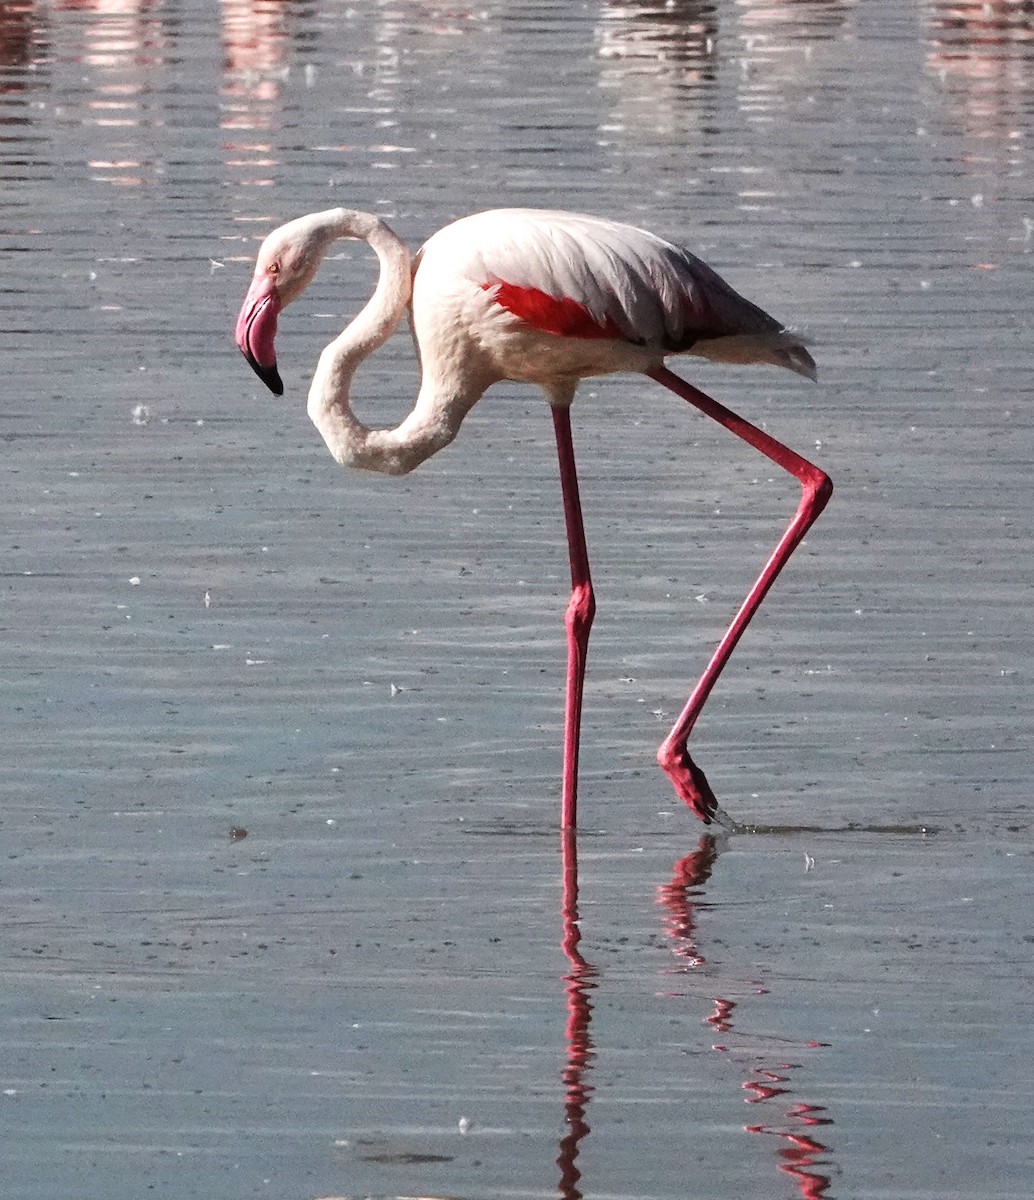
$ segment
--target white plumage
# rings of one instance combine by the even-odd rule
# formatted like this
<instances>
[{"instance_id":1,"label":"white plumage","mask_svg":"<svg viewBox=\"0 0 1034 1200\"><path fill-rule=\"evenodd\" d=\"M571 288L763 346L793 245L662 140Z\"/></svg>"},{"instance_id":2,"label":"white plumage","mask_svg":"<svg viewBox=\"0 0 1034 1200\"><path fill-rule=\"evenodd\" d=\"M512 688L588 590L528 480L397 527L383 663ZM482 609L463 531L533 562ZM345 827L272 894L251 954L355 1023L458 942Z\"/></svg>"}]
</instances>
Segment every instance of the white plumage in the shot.
<instances>
[{"instance_id":1,"label":"white plumage","mask_svg":"<svg viewBox=\"0 0 1034 1200\"><path fill-rule=\"evenodd\" d=\"M501 209L461 218L432 236L417 256L418 271L425 266L436 280L452 272L476 284L503 283L578 303L598 325L615 327L630 343L647 348L655 355L690 351L697 344L733 336L739 341L733 361L748 361L745 348L752 338L763 362L773 350L781 350L777 364L813 377L814 366L806 352L792 356L788 351L803 351L802 343L781 324L742 296L693 253L640 228L589 215L545 210ZM722 359L719 346L702 356Z\"/></svg>"}]
</instances>

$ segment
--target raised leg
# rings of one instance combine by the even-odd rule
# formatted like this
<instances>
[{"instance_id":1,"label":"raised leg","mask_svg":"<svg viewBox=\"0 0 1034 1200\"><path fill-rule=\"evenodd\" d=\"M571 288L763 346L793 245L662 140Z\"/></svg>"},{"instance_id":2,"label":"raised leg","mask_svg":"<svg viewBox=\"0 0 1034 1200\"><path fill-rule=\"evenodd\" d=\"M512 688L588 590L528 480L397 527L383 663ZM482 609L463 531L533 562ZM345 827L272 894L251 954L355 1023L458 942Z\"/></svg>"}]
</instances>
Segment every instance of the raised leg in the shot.
<instances>
[{"instance_id":1,"label":"raised leg","mask_svg":"<svg viewBox=\"0 0 1034 1200\"><path fill-rule=\"evenodd\" d=\"M553 404L552 411L556 438L571 570L572 591L565 619L568 643L561 821L562 829L576 828L577 780L583 688L589 635L595 611L595 601L591 581L571 433L569 405Z\"/></svg>"},{"instance_id":2,"label":"raised leg","mask_svg":"<svg viewBox=\"0 0 1034 1200\"><path fill-rule=\"evenodd\" d=\"M782 444L685 381L664 366L650 370L648 374L757 449L801 481L802 496L795 514L723 637L671 731L658 750L658 761L671 780L677 793L707 824L719 813L717 801L703 773L692 760L688 751L688 738L710 693L739 640L781 570L827 503L832 493L832 483L824 472Z\"/></svg>"}]
</instances>

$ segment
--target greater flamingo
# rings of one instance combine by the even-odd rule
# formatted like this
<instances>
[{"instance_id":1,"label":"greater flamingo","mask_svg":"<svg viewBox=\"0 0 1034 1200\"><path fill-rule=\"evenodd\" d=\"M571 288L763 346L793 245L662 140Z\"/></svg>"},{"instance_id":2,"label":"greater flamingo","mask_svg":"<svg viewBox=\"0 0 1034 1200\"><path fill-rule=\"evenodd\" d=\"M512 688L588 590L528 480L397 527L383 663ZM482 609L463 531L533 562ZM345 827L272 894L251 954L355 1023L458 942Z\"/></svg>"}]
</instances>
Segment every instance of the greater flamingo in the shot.
<instances>
[{"instance_id":1,"label":"greater flamingo","mask_svg":"<svg viewBox=\"0 0 1034 1200\"><path fill-rule=\"evenodd\" d=\"M465 416L490 385L506 378L540 385L553 413L573 588L565 619L568 644L561 822L564 829L575 828L580 725L587 646L595 609L568 413L580 378L622 371L644 372L737 435L799 479L803 493L795 514L745 599L657 755L676 792L706 824L715 819L732 826L688 751L688 737L722 669L779 572L827 503L833 487L826 473L680 378L664 365L668 354L689 353L717 361L771 363L815 379L815 362L796 335L742 296L690 252L636 227L586 215L522 209L487 211L455 221L432 236L414 258L384 221L374 215L339 208L299 217L270 232L259 250L255 272L237 321L236 342L260 378L276 395L284 392L273 349L279 311L302 294L335 239L365 239L380 260L380 274L374 293L360 313L322 352L310 387L307 411L338 463L389 474L406 474L454 439ZM349 405L350 383L359 363L390 338L408 305L423 377L414 409L394 430L362 426Z\"/></svg>"}]
</instances>

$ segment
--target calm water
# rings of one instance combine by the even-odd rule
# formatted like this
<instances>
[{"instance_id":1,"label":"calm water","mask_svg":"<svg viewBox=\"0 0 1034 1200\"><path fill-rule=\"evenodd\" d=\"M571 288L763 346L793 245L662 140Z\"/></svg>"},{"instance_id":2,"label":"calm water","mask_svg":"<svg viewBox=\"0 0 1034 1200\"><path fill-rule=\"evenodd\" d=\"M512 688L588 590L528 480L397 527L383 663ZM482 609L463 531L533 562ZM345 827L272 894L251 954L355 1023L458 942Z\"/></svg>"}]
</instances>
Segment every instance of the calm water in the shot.
<instances>
[{"instance_id":1,"label":"calm water","mask_svg":"<svg viewBox=\"0 0 1034 1200\"><path fill-rule=\"evenodd\" d=\"M0 6L0 344L3 366L0 1090L4 1194L16 1200L250 1197L873 1198L1025 1198L1031 1193L1031 615L1034 20L1023 3L841 2L502 3L17 0ZM584 387L575 418L599 606L588 679L578 897L556 839L566 562L549 413L527 388L494 388L451 448L402 481L342 472L303 413L306 381L320 347L368 295L374 266L352 246L280 325L285 401L265 395L229 336L260 236L282 219L337 203L381 213L414 245L455 215L503 203L588 208L679 238L814 343L820 386L781 373L681 364L692 378L829 469L838 492L739 650L699 724L694 745L725 808L759 832L710 841L653 765L654 748L795 503L794 487L746 449L641 378L610 378ZM416 366L404 335L367 364L356 387L366 419L395 423L415 396Z\"/></svg>"}]
</instances>

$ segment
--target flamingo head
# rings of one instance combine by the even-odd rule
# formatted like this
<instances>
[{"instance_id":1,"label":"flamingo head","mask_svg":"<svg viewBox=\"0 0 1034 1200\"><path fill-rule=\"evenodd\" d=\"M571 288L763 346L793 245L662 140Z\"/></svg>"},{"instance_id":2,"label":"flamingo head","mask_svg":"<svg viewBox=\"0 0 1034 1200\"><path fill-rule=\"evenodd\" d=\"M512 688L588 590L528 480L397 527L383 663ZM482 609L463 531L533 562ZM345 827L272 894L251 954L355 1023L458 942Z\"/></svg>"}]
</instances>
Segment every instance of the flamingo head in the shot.
<instances>
[{"instance_id":1,"label":"flamingo head","mask_svg":"<svg viewBox=\"0 0 1034 1200\"><path fill-rule=\"evenodd\" d=\"M339 234L336 225L339 209L293 220L273 231L264 241L259 251L253 277L238 317L235 334L237 345L258 376L275 395L283 395L284 387L277 368L275 345L278 317L281 309L298 297L310 283L330 243Z\"/></svg>"}]
</instances>

